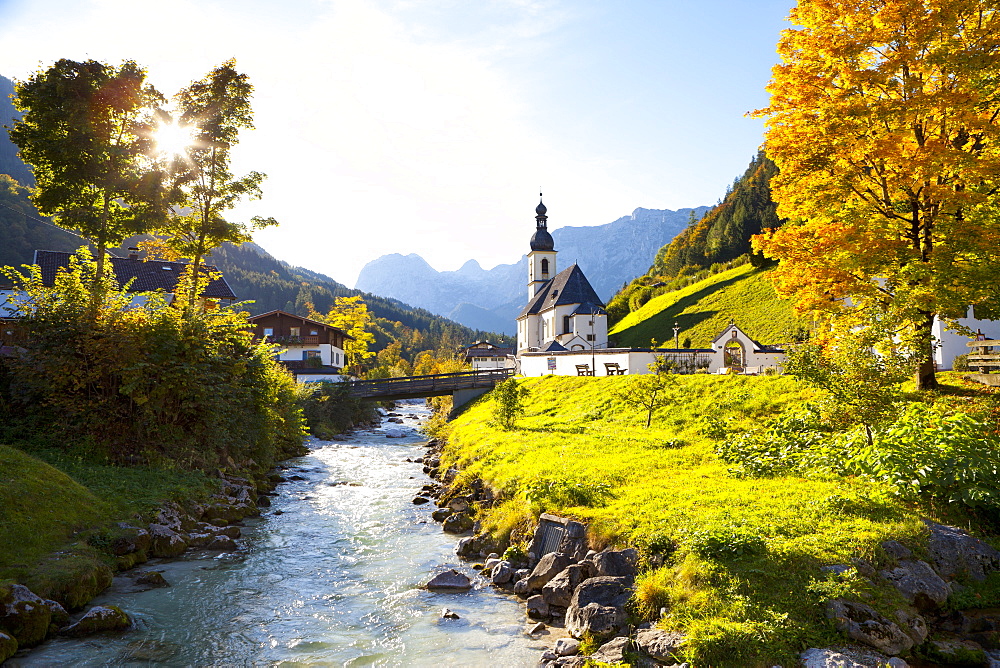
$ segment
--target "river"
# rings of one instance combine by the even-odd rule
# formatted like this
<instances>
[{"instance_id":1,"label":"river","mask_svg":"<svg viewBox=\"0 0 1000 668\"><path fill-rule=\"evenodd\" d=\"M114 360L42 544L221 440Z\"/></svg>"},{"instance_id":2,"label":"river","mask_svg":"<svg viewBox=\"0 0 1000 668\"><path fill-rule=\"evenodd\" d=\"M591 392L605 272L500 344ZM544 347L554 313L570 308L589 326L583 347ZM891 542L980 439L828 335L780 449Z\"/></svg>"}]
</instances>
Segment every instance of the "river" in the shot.
<instances>
[{"instance_id":1,"label":"river","mask_svg":"<svg viewBox=\"0 0 1000 668\"><path fill-rule=\"evenodd\" d=\"M56 638L6 664L13 667L135 665L196 666L219 665L350 666L534 666L548 643L527 638L523 604L492 590L480 579L469 593L431 593L419 587L438 571L453 567L472 576L476 573L453 554L456 541L429 518L435 504L412 505L413 496L429 481L420 464L407 462L424 454L423 439L415 426L429 414L421 403L403 403L397 408L405 424L384 423L378 428L356 432L340 442L312 441L309 455L289 461L284 476L302 478L285 482L262 517L246 521L239 553L190 552L176 561L151 561L138 569L161 571L171 587L133 593L129 575L119 575L114 586L91 603L119 604L134 619L134 628L126 633L73 640ZM460 614L460 619L441 619L441 610L446 607ZM388 433L403 434L403 438L387 438Z\"/></svg>"}]
</instances>

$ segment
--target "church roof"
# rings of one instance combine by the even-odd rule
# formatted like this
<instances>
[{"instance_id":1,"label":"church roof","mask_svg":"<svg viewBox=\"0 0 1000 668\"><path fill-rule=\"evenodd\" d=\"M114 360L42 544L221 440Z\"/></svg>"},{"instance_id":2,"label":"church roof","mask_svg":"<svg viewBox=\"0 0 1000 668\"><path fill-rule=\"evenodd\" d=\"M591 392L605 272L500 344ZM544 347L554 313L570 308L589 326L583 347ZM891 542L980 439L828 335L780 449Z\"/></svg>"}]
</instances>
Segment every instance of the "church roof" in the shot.
<instances>
[{"instance_id":1,"label":"church roof","mask_svg":"<svg viewBox=\"0 0 1000 668\"><path fill-rule=\"evenodd\" d=\"M545 346L538 351L540 352L567 352L569 351L556 340L551 341Z\"/></svg>"},{"instance_id":2,"label":"church roof","mask_svg":"<svg viewBox=\"0 0 1000 668\"><path fill-rule=\"evenodd\" d=\"M535 296L528 303L519 315L519 318L539 313L559 305L580 304L575 313L603 312L604 305L578 265L574 264L545 283Z\"/></svg>"}]
</instances>

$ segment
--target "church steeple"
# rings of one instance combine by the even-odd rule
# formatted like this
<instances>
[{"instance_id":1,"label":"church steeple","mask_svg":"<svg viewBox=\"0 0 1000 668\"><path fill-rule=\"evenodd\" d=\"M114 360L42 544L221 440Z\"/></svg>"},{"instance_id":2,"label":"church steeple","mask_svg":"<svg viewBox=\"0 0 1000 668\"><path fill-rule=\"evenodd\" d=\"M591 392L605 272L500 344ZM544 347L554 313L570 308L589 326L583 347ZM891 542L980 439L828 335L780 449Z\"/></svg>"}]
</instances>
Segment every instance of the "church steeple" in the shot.
<instances>
[{"instance_id":1,"label":"church steeple","mask_svg":"<svg viewBox=\"0 0 1000 668\"><path fill-rule=\"evenodd\" d=\"M556 274L556 253L553 240L547 229L547 209L541 200L542 196L540 192L540 201L536 209L536 229L530 241L530 251L528 255L528 296L529 300L533 298L547 281Z\"/></svg>"}]
</instances>

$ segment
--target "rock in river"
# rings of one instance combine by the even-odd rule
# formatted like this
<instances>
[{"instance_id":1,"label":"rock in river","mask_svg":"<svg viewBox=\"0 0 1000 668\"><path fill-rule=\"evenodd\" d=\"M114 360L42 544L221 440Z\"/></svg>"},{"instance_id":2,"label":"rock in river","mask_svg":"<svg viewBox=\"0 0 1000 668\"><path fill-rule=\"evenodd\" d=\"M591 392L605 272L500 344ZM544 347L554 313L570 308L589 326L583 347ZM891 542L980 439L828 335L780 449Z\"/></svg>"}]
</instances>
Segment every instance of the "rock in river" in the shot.
<instances>
[{"instance_id":1,"label":"rock in river","mask_svg":"<svg viewBox=\"0 0 1000 668\"><path fill-rule=\"evenodd\" d=\"M128 628L131 623L126 613L116 606L94 606L76 623L61 630L62 634L72 636L82 636L101 632L121 630Z\"/></svg>"},{"instance_id":2,"label":"rock in river","mask_svg":"<svg viewBox=\"0 0 1000 668\"><path fill-rule=\"evenodd\" d=\"M451 592L465 592L472 588L471 580L465 575L453 569L451 569L437 575L426 584L425 588L432 591Z\"/></svg>"}]
</instances>

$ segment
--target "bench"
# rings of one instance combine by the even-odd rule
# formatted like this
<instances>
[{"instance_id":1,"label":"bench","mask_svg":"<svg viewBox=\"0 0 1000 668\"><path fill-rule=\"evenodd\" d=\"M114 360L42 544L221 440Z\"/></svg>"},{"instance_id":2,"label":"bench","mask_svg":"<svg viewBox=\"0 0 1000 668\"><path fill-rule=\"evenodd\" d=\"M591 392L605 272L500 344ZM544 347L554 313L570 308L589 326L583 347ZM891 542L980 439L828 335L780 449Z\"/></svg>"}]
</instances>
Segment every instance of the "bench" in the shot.
<instances>
[{"instance_id":1,"label":"bench","mask_svg":"<svg viewBox=\"0 0 1000 668\"><path fill-rule=\"evenodd\" d=\"M627 369L622 369L618 363L609 363L605 362L604 365L606 369L606 375L610 376L615 375L627 375Z\"/></svg>"},{"instance_id":2,"label":"bench","mask_svg":"<svg viewBox=\"0 0 1000 668\"><path fill-rule=\"evenodd\" d=\"M588 364L576 364L577 376L594 376L594 370L592 370Z\"/></svg>"}]
</instances>

